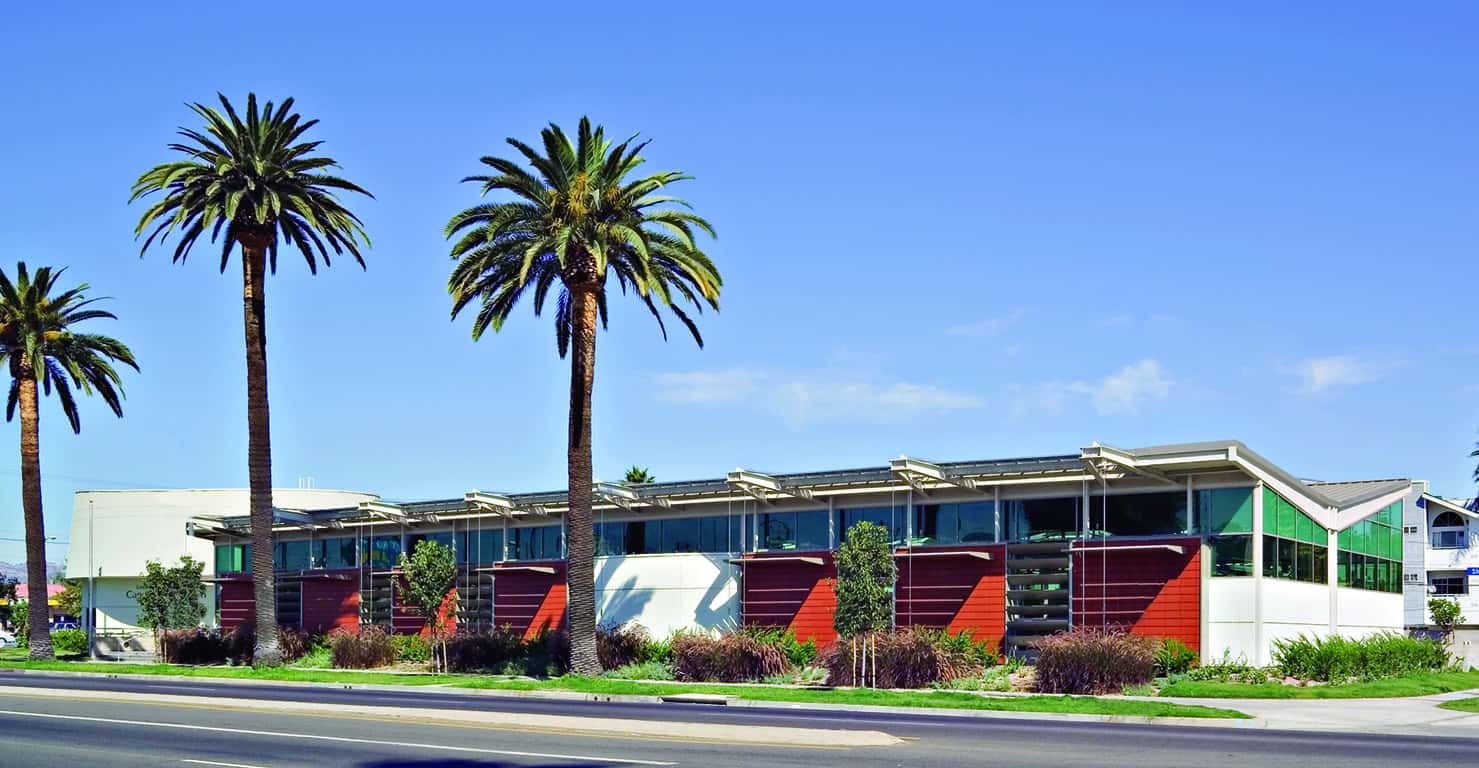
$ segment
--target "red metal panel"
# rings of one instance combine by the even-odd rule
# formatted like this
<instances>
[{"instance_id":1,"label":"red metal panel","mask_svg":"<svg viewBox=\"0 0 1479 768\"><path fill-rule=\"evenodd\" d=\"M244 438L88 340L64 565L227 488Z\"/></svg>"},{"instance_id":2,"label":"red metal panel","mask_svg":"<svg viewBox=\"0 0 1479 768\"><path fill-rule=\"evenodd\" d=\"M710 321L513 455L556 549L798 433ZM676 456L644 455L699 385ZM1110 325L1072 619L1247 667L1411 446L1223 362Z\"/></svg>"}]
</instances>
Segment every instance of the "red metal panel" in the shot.
<instances>
[{"instance_id":1,"label":"red metal panel","mask_svg":"<svg viewBox=\"0 0 1479 768\"><path fill-rule=\"evenodd\" d=\"M255 605L252 580L245 578L219 581L218 606L218 616L222 630L231 630L246 624L253 624L255 619Z\"/></svg>"},{"instance_id":2,"label":"red metal panel","mask_svg":"<svg viewBox=\"0 0 1479 768\"><path fill-rule=\"evenodd\" d=\"M833 623L836 606L834 587L836 574L831 552L786 552L748 555L742 571L742 622L748 626L763 626L784 628L794 632L800 640L814 639L819 643L827 643L837 639ZM822 559L822 565L787 558L813 557Z\"/></svg>"},{"instance_id":3,"label":"red metal panel","mask_svg":"<svg viewBox=\"0 0 1479 768\"><path fill-rule=\"evenodd\" d=\"M948 629L952 634L969 629L975 638L1000 641L1005 632L1005 545L973 545L914 549L912 557L896 557L899 569L896 610L899 626L922 626ZM988 560L965 556L949 556L942 553L964 551L983 552L991 556Z\"/></svg>"},{"instance_id":4,"label":"red metal panel","mask_svg":"<svg viewBox=\"0 0 1479 768\"><path fill-rule=\"evenodd\" d=\"M1121 626L1137 634L1177 639L1194 649L1200 649L1200 538L1180 538L1137 541L1114 541L1112 545L1180 544L1184 551L1179 553L1164 549L1116 550L1100 551L1091 544L1075 551L1073 565L1073 621L1078 626Z\"/></svg>"},{"instance_id":5,"label":"red metal panel","mask_svg":"<svg viewBox=\"0 0 1479 768\"><path fill-rule=\"evenodd\" d=\"M353 569L322 571L323 576L318 578L305 578L302 584L302 596L303 630L313 634L325 633L336 628L353 628L359 625L359 572Z\"/></svg>"},{"instance_id":6,"label":"red metal panel","mask_svg":"<svg viewBox=\"0 0 1479 768\"><path fill-rule=\"evenodd\" d=\"M561 561L510 562L508 569L494 570L494 625L499 626L508 625L530 637L546 629L554 630L562 626L566 607L566 586L565 563ZM547 567L555 569L552 574L516 569L521 566Z\"/></svg>"}]
</instances>

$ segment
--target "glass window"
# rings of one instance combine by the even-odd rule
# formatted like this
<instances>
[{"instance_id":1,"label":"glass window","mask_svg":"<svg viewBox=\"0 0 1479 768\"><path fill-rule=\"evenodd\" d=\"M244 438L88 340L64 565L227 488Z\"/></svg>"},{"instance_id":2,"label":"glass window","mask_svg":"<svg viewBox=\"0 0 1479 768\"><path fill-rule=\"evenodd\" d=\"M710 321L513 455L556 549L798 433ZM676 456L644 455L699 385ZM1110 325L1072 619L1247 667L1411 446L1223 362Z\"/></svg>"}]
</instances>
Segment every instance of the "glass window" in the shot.
<instances>
[{"instance_id":1,"label":"glass window","mask_svg":"<svg viewBox=\"0 0 1479 768\"><path fill-rule=\"evenodd\" d=\"M355 568L357 563L356 541L355 537L334 537L316 540L314 543L312 563L311 567L323 569L336 569Z\"/></svg>"},{"instance_id":2,"label":"glass window","mask_svg":"<svg viewBox=\"0 0 1479 768\"><path fill-rule=\"evenodd\" d=\"M1252 535L1212 536L1208 542L1213 558L1212 576L1216 577L1221 576L1253 576Z\"/></svg>"},{"instance_id":3,"label":"glass window","mask_svg":"<svg viewBox=\"0 0 1479 768\"><path fill-rule=\"evenodd\" d=\"M1296 555L1295 542L1287 539L1280 538L1276 540L1278 559L1278 566L1275 573L1276 578L1296 579Z\"/></svg>"},{"instance_id":4,"label":"glass window","mask_svg":"<svg viewBox=\"0 0 1479 768\"><path fill-rule=\"evenodd\" d=\"M702 550L700 542L700 527L698 518L676 518L661 520L661 531L660 552L667 553L698 552Z\"/></svg>"},{"instance_id":5,"label":"glass window","mask_svg":"<svg viewBox=\"0 0 1479 768\"><path fill-rule=\"evenodd\" d=\"M1429 583L1432 587L1432 593L1438 595L1463 595L1468 593L1467 585L1468 579L1466 575L1448 575L1444 576L1430 575Z\"/></svg>"},{"instance_id":6,"label":"glass window","mask_svg":"<svg viewBox=\"0 0 1479 768\"><path fill-rule=\"evenodd\" d=\"M487 564L503 560L502 528L491 528L484 530L467 530L458 532L456 538L456 546L457 562L464 564Z\"/></svg>"},{"instance_id":7,"label":"glass window","mask_svg":"<svg viewBox=\"0 0 1479 768\"><path fill-rule=\"evenodd\" d=\"M1065 498L1012 500L1005 503L1010 538L1017 540L1040 541L1064 540L1077 537L1081 522L1080 513L1082 501L1080 497ZM1098 524L1100 516L1097 508L1091 515L1091 526Z\"/></svg>"},{"instance_id":8,"label":"glass window","mask_svg":"<svg viewBox=\"0 0 1479 768\"><path fill-rule=\"evenodd\" d=\"M1431 527L1435 528L1450 527L1456 527L1461 528L1465 527L1465 522L1459 515L1451 511L1445 511L1434 517Z\"/></svg>"},{"instance_id":9,"label":"glass window","mask_svg":"<svg viewBox=\"0 0 1479 768\"><path fill-rule=\"evenodd\" d=\"M513 528L509 530L510 559L523 560L552 560L561 558L561 527L557 525Z\"/></svg>"},{"instance_id":10,"label":"glass window","mask_svg":"<svg viewBox=\"0 0 1479 768\"><path fill-rule=\"evenodd\" d=\"M1104 526L1112 536L1146 536L1184 533L1187 529L1186 512L1186 494L1181 492L1113 495L1090 499L1090 520L1092 524L1107 514L1107 522Z\"/></svg>"},{"instance_id":11,"label":"glass window","mask_svg":"<svg viewBox=\"0 0 1479 768\"><path fill-rule=\"evenodd\" d=\"M698 518L700 551L711 553L740 552L744 550L741 531L742 515Z\"/></svg>"},{"instance_id":12,"label":"glass window","mask_svg":"<svg viewBox=\"0 0 1479 768\"><path fill-rule=\"evenodd\" d=\"M288 541L277 541L274 546L274 570L287 571L305 570L309 568L310 542L306 540L290 540Z\"/></svg>"},{"instance_id":13,"label":"glass window","mask_svg":"<svg viewBox=\"0 0 1479 768\"><path fill-rule=\"evenodd\" d=\"M1273 578L1278 576L1278 538L1267 535L1263 537L1262 551L1263 549L1263 575L1267 578Z\"/></svg>"},{"instance_id":14,"label":"glass window","mask_svg":"<svg viewBox=\"0 0 1479 768\"><path fill-rule=\"evenodd\" d=\"M216 546L216 567L215 572L219 574L238 573L251 573L252 548L250 544L225 544Z\"/></svg>"},{"instance_id":15,"label":"glass window","mask_svg":"<svg viewBox=\"0 0 1479 768\"><path fill-rule=\"evenodd\" d=\"M828 548L828 512L824 511L763 513L760 517L760 545L762 549L779 550L823 550Z\"/></svg>"},{"instance_id":16,"label":"glass window","mask_svg":"<svg viewBox=\"0 0 1479 768\"><path fill-rule=\"evenodd\" d=\"M422 542L427 540L434 541L450 549L453 547L453 534L449 531L443 532L427 533L407 534L405 544L405 551L407 555L414 554L416 546Z\"/></svg>"},{"instance_id":17,"label":"glass window","mask_svg":"<svg viewBox=\"0 0 1479 768\"><path fill-rule=\"evenodd\" d=\"M1308 581L1323 584L1328 583L1328 548L1323 546L1312 546L1312 572Z\"/></svg>"},{"instance_id":18,"label":"glass window","mask_svg":"<svg viewBox=\"0 0 1479 768\"><path fill-rule=\"evenodd\" d=\"M401 549L401 538L399 534L377 535L367 540L362 538L360 547L361 557L365 564L378 569L387 569L397 566Z\"/></svg>"},{"instance_id":19,"label":"glass window","mask_svg":"<svg viewBox=\"0 0 1479 768\"><path fill-rule=\"evenodd\" d=\"M1204 525L1207 532L1215 534L1251 532L1253 527L1252 506L1252 488L1239 488L1214 489L1198 491L1196 495L1197 519Z\"/></svg>"},{"instance_id":20,"label":"glass window","mask_svg":"<svg viewBox=\"0 0 1479 768\"><path fill-rule=\"evenodd\" d=\"M1430 546L1435 549L1451 549L1466 548L1468 539L1465 531L1459 530L1435 530L1430 532Z\"/></svg>"},{"instance_id":21,"label":"glass window","mask_svg":"<svg viewBox=\"0 0 1479 768\"><path fill-rule=\"evenodd\" d=\"M898 542L902 540L903 536L902 524L896 524L894 510L890 507L869 507L865 508L843 509L837 510L837 527L839 543L846 538L847 532L855 525L862 522L870 522L881 526L886 530L891 541Z\"/></svg>"},{"instance_id":22,"label":"glass window","mask_svg":"<svg viewBox=\"0 0 1479 768\"><path fill-rule=\"evenodd\" d=\"M1315 581L1314 572L1314 546L1302 541L1296 543L1296 557L1295 576L1299 581L1311 582Z\"/></svg>"}]
</instances>

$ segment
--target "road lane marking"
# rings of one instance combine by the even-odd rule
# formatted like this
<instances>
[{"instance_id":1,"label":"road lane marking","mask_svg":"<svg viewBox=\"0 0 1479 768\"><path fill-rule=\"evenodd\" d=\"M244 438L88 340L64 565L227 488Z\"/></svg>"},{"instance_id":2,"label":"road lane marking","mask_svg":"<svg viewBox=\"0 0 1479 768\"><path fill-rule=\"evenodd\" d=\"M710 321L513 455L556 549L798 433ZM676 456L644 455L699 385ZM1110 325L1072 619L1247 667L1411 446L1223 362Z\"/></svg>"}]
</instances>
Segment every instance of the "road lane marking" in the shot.
<instances>
[{"instance_id":1,"label":"road lane marking","mask_svg":"<svg viewBox=\"0 0 1479 768\"><path fill-rule=\"evenodd\" d=\"M147 727L186 730L241 735L296 739L450 752L615 764L657 766L675 766L675 762L656 761L628 758L543 753L394 741L295 733L265 731L176 723L169 723L5 710L0 710L0 715Z\"/></svg>"},{"instance_id":2,"label":"road lane marking","mask_svg":"<svg viewBox=\"0 0 1479 768\"><path fill-rule=\"evenodd\" d=\"M261 766L223 762L191 759L181 759L180 762L190 764L213 766L218 766L224 768L265 768Z\"/></svg>"}]
</instances>

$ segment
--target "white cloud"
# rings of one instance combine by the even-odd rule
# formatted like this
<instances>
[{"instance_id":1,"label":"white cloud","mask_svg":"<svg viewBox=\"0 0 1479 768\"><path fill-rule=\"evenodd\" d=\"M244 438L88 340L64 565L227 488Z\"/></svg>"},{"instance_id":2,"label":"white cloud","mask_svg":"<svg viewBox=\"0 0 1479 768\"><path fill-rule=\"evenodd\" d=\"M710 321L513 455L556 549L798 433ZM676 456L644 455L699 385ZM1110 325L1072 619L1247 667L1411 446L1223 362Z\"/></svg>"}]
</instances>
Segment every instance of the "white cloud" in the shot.
<instances>
[{"instance_id":1,"label":"white cloud","mask_svg":"<svg viewBox=\"0 0 1479 768\"><path fill-rule=\"evenodd\" d=\"M1166 399L1173 383L1162 365L1154 359L1145 359L1129 365L1106 377L1091 389L1095 410L1104 415L1136 412L1141 404L1148 401Z\"/></svg>"},{"instance_id":2,"label":"white cloud","mask_svg":"<svg viewBox=\"0 0 1479 768\"><path fill-rule=\"evenodd\" d=\"M932 385L906 381L882 382L873 379L830 371L776 371L740 368L720 371L700 371L659 374L656 378L658 399L676 403L741 405L775 412L791 425L819 421L882 420L906 416L975 408L981 404L980 398L972 394Z\"/></svg>"},{"instance_id":3,"label":"white cloud","mask_svg":"<svg viewBox=\"0 0 1479 768\"><path fill-rule=\"evenodd\" d=\"M1364 360L1352 355L1338 355L1306 359L1294 367L1293 371L1300 379L1299 391L1306 395L1317 395L1333 388L1358 385L1378 380L1389 366Z\"/></svg>"},{"instance_id":4,"label":"white cloud","mask_svg":"<svg viewBox=\"0 0 1479 768\"><path fill-rule=\"evenodd\" d=\"M1035 412L1060 413L1071 403L1079 399L1086 399L1100 415L1136 414L1146 403L1163 400L1168 396L1175 382L1161 363L1153 359L1144 359L1125 366L1097 381L1050 381L1027 387L1014 387L1013 411L1019 415Z\"/></svg>"},{"instance_id":5,"label":"white cloud","mask_svg":"<svg viewBox=\"0 0 1479 768\"><path fill-rule=\"evenodd\" d=\"M980 320L968 323L952 326L946 329L946 334L952 336L977 337L992 337L1001 335L1014 326L1025 316L1025 310L1017 309L1005 315Z\"/></svg>"}]
</instances>

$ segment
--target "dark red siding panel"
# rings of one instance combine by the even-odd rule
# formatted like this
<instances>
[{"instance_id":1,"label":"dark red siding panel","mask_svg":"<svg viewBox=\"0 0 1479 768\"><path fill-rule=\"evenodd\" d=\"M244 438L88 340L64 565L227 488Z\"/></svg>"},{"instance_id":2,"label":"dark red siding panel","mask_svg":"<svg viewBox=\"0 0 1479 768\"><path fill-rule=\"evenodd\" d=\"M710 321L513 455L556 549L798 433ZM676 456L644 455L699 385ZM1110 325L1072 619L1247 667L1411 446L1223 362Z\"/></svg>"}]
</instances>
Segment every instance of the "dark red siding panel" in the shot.
<instances>
[{"instance_id":1,"label":"dark red siding panel","mask_svg":"<svg viewBox=\"0 0 1479 768\"><path fill-rule=\"evenodd\" d=\"M239 579L229 579L218 582L219 587L218 598L218 614L222 630L231 630L243 625L253 624L255 620L255 605L252 582L250 577Z\"/></svg>"},{"instance_id":2,"label":"dark red siding panel","mask_svg":"<svg viewBox=\"0 0 1479 768\"><path fill-rule=\"evenodd\" d=\"M1200 649L1200 543L1199 538L1116 541L1109 546L1173 544L1183 547L1181 554L1166 549L1098 550L1092 542L1075 551L1073 562L1073 621L1076 626L1121 626L1143 635L1178 639L1193 649Z\"/></svg>"},{"instance_id":3,"label":"dark red siding panel","mask_svg":"<svg viewBox=\"0 0 1479 768\"><path fill-rule=\"evenodd\" d=\"M494 571L494 625L499 626L508 625L524 634L525 638L531 638L545 630L554 630L562 627L566 609L566 580L564 561L515 562ZM527 566L553 568L553 574L520 569Z\"/></svg>"},{"instance_id":4,"label":"dark red siding panel","mask_svg":"<svg viewBox=\"0 0 1479 768\"><path fill-rule=\"evenodd\" d=\"M823 552L756 554L747 557L741 573L741 603L742 621L745 625L775 627L790 630L801 640L813 639L820 643L827 643L837 639L833 623L836 605L834 587L836 575L831 553ZM793 559L799 557L820 558L822 565Z\"/></svg>"},{"instance_id":5,"label":"dark red siding panel","mask_svg":"<svg viewBox=\"0 0 1479 768\"><path fill-rule=\"evenodd\" d=\"M337 628L353 628L359 625L359 579L358 570L326 571L304 578L302 585L302 599L303 630L312 634L321 634Z\"/></svg>"},{"instance_id":6,"label":"dark red siding panel","mask_svg":"<svg viewBox=\"0 0 1479 768\"><path fill-rule=\"evenodd\" d=\"M1005 632L1005 549L1003 545L915 549L912 557L900 556L896 558L899 570L896 608L898 625L903 626L921 626L946 629L953 634L968 629L975 638L1000 641ZM990 556L989 560L949 553L966 551L981 552Z\"/></svg>"}]
</instances>

